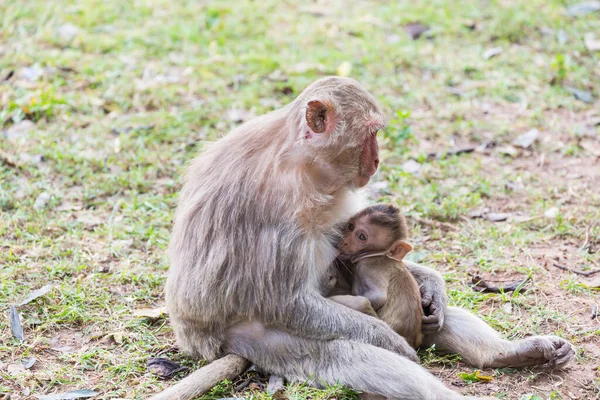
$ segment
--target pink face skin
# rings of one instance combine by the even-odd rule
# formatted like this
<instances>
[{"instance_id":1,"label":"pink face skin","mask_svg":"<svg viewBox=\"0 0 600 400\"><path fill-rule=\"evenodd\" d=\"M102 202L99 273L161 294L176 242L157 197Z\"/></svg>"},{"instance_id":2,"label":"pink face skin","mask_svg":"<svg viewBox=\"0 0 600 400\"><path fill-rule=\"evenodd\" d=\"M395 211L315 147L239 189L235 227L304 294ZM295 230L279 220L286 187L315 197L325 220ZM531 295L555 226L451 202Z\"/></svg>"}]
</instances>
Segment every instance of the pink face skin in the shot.
<instances>
[{"instance_id":1,"label":"pink face skin","mask_svg":"<svg viewBox=\"0 0 600 400\"><path fill-rule=\"evenodd\" d=\"M369 216L364 216L361 218L350 220L345 230L343 240L339 247L340 255L347 256L353 256L365 251L383 251L388 249L394 241L389 229L368 222Z\"/></svg>"},{"instance_id":2,"label":"pink face skin","mask_svg":"<svg viewBox=\"0 0 600 400\"><path fill-rule=\"evenodd\" d=\"M355 183L359 187L365 186L376 172L379 164L378 149L378 145L376 137L377 131L365 139L360 156L360 162L359 175Z\"/></svg>"}]
</instances>

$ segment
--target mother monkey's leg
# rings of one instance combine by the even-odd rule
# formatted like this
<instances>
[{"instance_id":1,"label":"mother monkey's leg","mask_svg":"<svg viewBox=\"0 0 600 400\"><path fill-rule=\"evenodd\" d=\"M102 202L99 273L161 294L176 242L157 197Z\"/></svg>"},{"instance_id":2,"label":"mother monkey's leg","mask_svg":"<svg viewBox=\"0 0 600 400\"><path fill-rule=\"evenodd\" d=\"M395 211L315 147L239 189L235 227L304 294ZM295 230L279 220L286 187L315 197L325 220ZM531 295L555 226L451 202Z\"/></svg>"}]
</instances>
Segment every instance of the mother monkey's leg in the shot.
<instances>
[{"instance_id":1,"label":"mother monkey's leg","mask_svg":"<svg viewBox=\"0 0 600 400\"><path fill-rule=\"evenodd\" d=\"M247 323L238 326L230 331L226 347L227 351L252 360L258 365L269 365L269 372L284 376L291 381L302 381L313 380L316 385L325 384L332 385L338 383L360 391L382 395L391 399L422 400L448 400L469 398L460 395L450 390L423 368L404 357L386 350L367 344L346 340L335 340L323 341L298 337L281 330L266 328L258 323Z\"/></svg>"},{"instance_id":2,"label":"mother monkey's leg","mask_svg":"<svg viewBox=\"0 0 600 400\"><path fill-rule=\"evenodd\" d=\"M459 354L466 363L480 368L521 367L540 365L551 368L561 368L574 358L575 352L571 344L561 338L554 336L535 336L519 340L511 341L503 339L499 333L482 320L466 310L454 307L446 307L445 285L441 276L436 271L417 264L405 261L411 271L420 285L425 314L423 328L424 338L422 347L435 345L437 349L445 352Z\"/></svg>"}]
</instances>

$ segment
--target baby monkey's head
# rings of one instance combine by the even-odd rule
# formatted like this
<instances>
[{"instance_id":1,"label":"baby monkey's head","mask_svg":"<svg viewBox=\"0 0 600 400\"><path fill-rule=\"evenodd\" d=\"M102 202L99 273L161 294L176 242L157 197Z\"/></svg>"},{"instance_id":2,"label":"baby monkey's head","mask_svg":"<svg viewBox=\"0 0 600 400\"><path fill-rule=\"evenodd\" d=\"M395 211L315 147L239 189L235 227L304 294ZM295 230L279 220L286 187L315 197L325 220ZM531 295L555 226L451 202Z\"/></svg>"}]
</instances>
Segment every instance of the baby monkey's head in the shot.
<instances>
[{"instance_id":1,"label":"baby monkey's head","mask_svg":"<svg viewBox=\"0 0 600 400\"><path fill-rule=\"evenodd\" d=\"M339 248L341 255L350 258L361 258L365 255L374 255L378 253L401 261L405 254L411 250L411 246L404 241L408 234L408 228L404 217L398 208L389 204L379 204L366 208L351 218L346 226L343 239Z\"/></svg>"}]
</instances>

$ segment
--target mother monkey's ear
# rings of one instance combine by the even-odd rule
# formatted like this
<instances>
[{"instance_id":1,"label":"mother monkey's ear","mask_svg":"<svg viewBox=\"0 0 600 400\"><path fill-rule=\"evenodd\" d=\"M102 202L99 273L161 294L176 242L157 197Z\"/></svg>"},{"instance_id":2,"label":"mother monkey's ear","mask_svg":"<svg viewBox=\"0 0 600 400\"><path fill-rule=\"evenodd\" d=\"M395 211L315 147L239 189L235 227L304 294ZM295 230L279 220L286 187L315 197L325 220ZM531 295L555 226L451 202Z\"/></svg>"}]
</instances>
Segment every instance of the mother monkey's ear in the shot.
<instances>
[{"instance_id":1,"label":"mother monkey's ear","mask_svg":"<svg viewBox=\"0 0 600 400\"><path fill-rule=\"evenodd\" d=\"M312 100L307 103L306 110L306 121L310 131L306 132L306 140L314 136L314 134L319 134L323 133L327 134L331 134L335 127L335 115L334 106L330 102L319 100Z\"/></svg>"}]
</instances>

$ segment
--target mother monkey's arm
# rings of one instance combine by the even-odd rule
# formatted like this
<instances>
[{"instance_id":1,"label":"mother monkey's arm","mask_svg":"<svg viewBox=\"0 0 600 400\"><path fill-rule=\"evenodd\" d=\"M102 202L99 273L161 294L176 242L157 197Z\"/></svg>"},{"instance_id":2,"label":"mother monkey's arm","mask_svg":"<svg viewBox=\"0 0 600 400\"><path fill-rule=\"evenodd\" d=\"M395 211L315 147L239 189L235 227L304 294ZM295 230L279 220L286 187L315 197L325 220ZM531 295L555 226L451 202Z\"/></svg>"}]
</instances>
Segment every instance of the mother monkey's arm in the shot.
<instances>
[{"instance_id":1,"label":"mother monkey's arm","mask_svg":"<svg viewBox=\"0 0 600 400\"><path fill-rule=\"evenodd\" d=\"M431 333L439 331L443 327L448 300L446 290L445 282L442 276L437 271L406 260L404 262L407 266L412 274L418 282L420 288L424 315L422 325L422 329L423 333Z\"/></svg>"}]
</instances>

